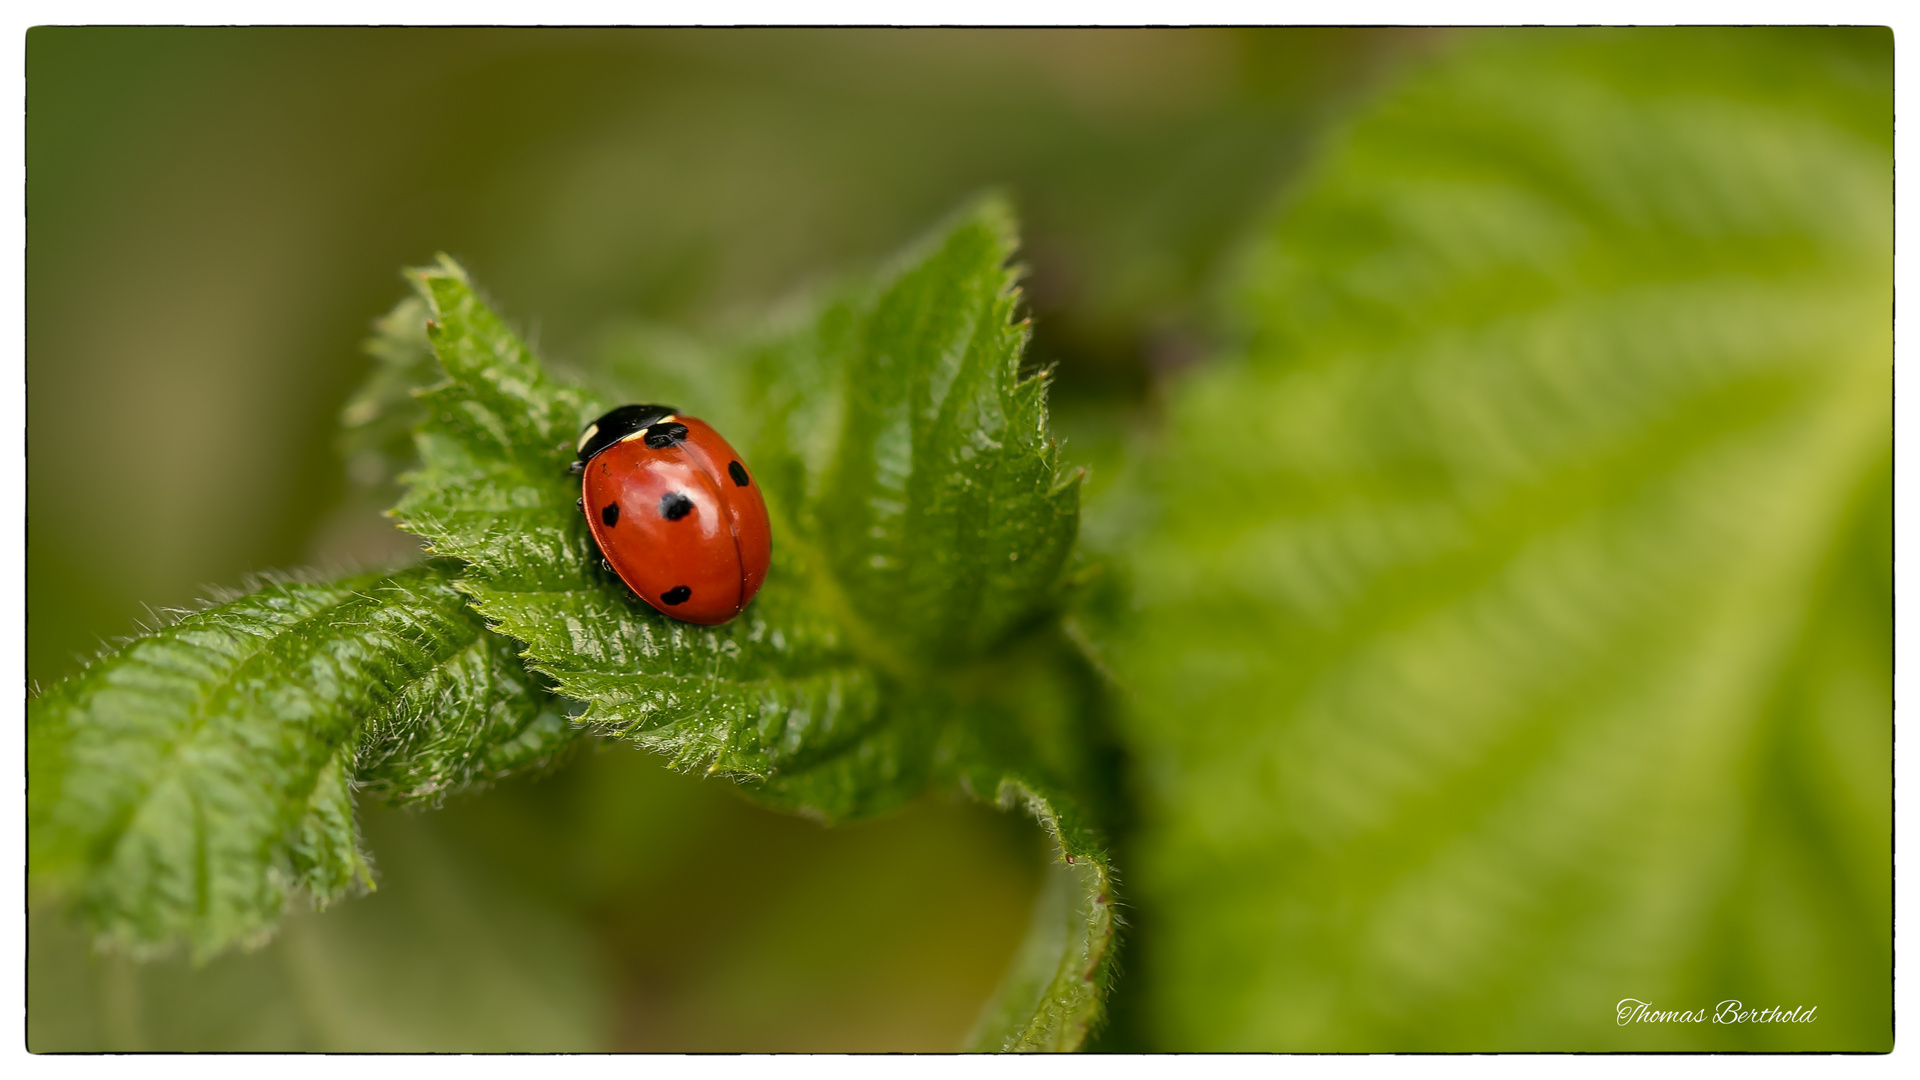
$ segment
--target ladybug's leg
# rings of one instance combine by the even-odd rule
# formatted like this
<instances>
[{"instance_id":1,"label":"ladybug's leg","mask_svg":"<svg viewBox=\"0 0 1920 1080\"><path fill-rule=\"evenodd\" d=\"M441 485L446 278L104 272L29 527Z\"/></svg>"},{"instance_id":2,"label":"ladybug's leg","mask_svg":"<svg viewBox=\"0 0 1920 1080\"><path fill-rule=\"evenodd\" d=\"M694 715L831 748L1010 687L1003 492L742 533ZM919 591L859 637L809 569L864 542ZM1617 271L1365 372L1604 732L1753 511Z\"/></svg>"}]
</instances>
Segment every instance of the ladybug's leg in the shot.
<instances>
[{"instance_id":1,"label":"ladybug's leg","mask_svg":"<svg viewBox=\"0 0 1920 1080\"><path fill-rule=\"evenodd\" d=\"M591 551L590 559L597 557L600 565L603 570L610 574L616 573L610 561L605 558L604 552L590 530L588 530L587 538Z\"/></svg>"}]
</instances>

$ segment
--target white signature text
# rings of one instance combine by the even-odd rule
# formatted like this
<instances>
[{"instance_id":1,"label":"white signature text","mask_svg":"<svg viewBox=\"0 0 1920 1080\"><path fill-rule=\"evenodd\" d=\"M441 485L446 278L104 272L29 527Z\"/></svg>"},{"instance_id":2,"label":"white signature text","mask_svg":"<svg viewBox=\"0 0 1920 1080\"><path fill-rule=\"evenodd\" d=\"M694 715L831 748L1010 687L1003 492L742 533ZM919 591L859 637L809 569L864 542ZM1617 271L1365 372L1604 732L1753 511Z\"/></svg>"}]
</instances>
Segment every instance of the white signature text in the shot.
<instances>
[{"instance_id":1,"label":"white signature text","mask_svg":"<svg viewBox=\"0 0 1920 1080\"><path fill-rule=\"evenodd\" d=\"M1677 1010L1656 1008L1652 1003L1626 997L1616 1004L1616 1023L1620 1026L1637 1023L1696 1023L1735 1024L1770 1023L1806 1023L1815 1021L1818 1006L1779 1006L1748 1008L1738 999L1728 999L1711 1008Z\"/></svg>"}]
</instances>

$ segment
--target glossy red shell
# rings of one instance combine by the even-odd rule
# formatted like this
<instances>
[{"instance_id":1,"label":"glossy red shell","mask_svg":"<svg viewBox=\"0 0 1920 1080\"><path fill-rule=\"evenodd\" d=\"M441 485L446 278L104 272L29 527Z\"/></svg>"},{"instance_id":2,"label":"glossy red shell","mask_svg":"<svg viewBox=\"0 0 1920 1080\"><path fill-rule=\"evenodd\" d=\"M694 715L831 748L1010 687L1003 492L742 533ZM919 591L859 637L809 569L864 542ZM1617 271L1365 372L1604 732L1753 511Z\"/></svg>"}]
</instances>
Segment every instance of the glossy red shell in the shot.
<instances>
[{"instance_id":1,"label":"glossy red shell","mask_svg":"<svg viewBox=\"0 0 1920 1080\"><path fill-rule=\"evenodd\" d=\"M601 451L587 462L582 479L582 509L601 552L627 586L653 607L672 618L708 626L726 622L742 611L764 582L770 564L771 536L767 512L757 482L731 446L710 426L694 417L674 416L687 430L686 439L655 450L635 436Z\"/></svg>"}]
</instances>

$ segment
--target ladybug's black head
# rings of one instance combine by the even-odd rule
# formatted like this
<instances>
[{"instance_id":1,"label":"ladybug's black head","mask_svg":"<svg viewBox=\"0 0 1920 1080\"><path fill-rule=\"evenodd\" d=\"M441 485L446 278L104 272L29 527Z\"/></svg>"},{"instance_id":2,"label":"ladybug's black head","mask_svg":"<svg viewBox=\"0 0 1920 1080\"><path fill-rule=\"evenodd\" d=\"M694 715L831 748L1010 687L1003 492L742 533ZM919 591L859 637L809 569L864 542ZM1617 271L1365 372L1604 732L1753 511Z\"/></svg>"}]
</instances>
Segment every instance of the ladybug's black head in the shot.
<instances>
[{"instance_id":1,"label":"ladybug's black head","mask_svg":"<svg viewBox=\"0 0 1920 1080\"><path fill-rule=\"evenodd\" d=\"M577 445L576 471L594 456L621 441L675 414L677 410L673 406L654 404L633 404L618 407L606 413L585 428Z\"/></svg>"}]
</instances>

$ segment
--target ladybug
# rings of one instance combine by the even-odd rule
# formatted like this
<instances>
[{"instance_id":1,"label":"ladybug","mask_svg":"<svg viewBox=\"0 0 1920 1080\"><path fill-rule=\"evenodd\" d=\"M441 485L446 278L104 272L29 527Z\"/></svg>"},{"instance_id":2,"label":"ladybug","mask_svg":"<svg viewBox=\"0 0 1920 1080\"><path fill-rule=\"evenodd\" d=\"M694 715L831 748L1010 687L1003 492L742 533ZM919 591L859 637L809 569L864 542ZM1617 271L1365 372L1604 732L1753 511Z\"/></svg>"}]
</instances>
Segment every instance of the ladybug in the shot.
<instances>
[{"instance_id":1,"label":"ladybug","mask_svg":"<svg viewBox=\"0 0 1920 1080\"><path fill-rule=\"evenodd\" d=\"M771 537L768 514L757 484L731 446L709 424L664 405L634 404L613 409L586 426L577 444L577 459L568 471L583 475L580 506L607 565L644 601L672 618L703 625L722 624L739 614L762 586L770 565Z\"/></svg>"}]
</instances>

